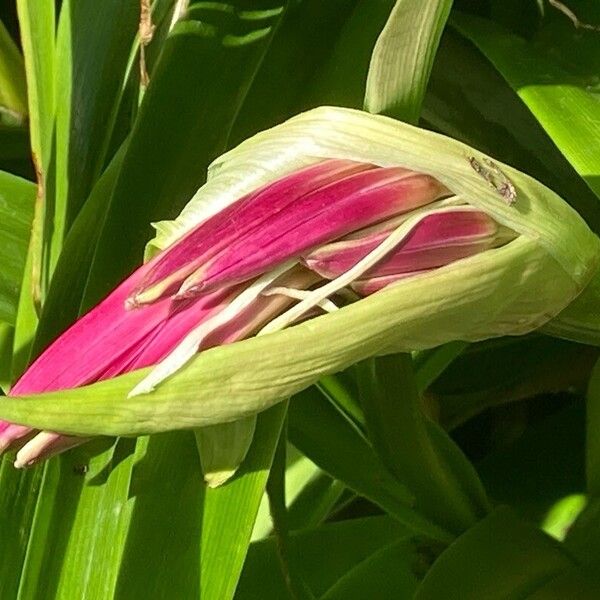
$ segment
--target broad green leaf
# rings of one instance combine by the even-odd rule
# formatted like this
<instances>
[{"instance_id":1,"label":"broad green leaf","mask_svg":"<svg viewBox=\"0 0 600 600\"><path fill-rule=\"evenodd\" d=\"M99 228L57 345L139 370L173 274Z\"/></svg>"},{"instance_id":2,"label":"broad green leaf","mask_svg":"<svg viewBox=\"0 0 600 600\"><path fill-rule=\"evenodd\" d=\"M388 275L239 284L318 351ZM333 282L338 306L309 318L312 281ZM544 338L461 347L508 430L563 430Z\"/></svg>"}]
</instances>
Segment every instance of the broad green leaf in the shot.
<instances>
[{"instance_id":1,"label":"broad green leaf","mask_svg":"<svg viewBox=\"0 0 600 600\"><path fill-rule=\"evenodd\" d=\"M383 547L407 534L406 529L392 519L386 516L360 518L327 524L315 529L292 533L290 541L302 575L315 595L320 596L348 571ZM276 561L276 541L273 537L253 543L250 547L238 589L235 596L236 600L253 600L257 598L267 598L288 599L287 588L279 571L272 569Z\"/></svg>"},{"instance_id":2,"label":"broad green leaf","mask_svg":"<svg viewBox=\"0 0 600 600\"><path fill-rule=\"evenodd\" d=\"M285 498L289 510L290 530L303 528L303 519L310 519L313 510L320 513L318 509L325 510L315 496L311 496L311 500L305 511L298 505L303 503L304 495L308 493L314 483L323 479L333 481L326 475L309 459L288 443L286 455ZM270 513L268 497L265 495L262 500L259 509L252 536L252 541L262 539L271 533L273 525ZM318 525L320 520L313 524Z\"/></svg>"},{"instance_id":3,"label":"broad green leaf","mask_svg":"<svg viewBox=\"0 0 600 600\"><path fill-rule=\"evenodd\" d=\"M65 235L88 195L104 164L125 81L126 72L139 21L139 0L112 0L99 3L92 0L67 0L62 3L56 41L56 198L52 214L46 216L52 221L51 266L55 264Z\"/></svg>"},{"instance_id":4,"label":"broad green leaf","mask_svg":"<svg viewBox=\"0 0 600 600\"><path fill-rule=\"evenodd\" d=\"M375 46L393 10L396 0L355 0L352 12L346 20L340 33L332 46L328 60L323 62L318 69L308 91L306 99L310 107L326 104L357 108L363 107L369 68Z\"/></svg>"},{"instance_id":5,"label":"broad green leaf","mask_svg":"<svg viewBox=\"0 0 600 600\"><path fill-rule=\"evenodd\" d=\"M27 115L27 93L23 58L20 52L3 23L0 20L0 121L21 123Z\"/></svg>"},{"instance_id":6,"label":"broad green leaf","mask_svg":"<svg viewBox=\"0 0 600 600\"><path fill-rule=\"evenodd\" d=\"M486 20L471 16L456 14L452 21L458 30L474 42L491 61L524 101L568 160L596 194L600 196L600 158L595 150L600 133L600 108L593 82L600 62L600 55L596 32L589 31L580 33L563 18L562 26L549 25L528 41ZM596 4L581 14L581 19L596 21L600 18L600 12Z\"/></svg>"},{"instance_id":7,"label":"broad green leaf","mask_svg":"<svg viewBox=\"0 0 600 600\"><path fill-rule=\"evenodd\" d=\"M413 363L415 383L418 390L421 394L429 388L435 381L456 359L469 346L464 342L451 342L449 343L429 350L416 353L413 356Z\"/></svg>"},{"instance_id":8,"label":"broad green leaf","mask_svg":"<svg viewBox=\"0 0 600 600\"><path fill-rule=\"evenodd\" d=\"M379 459L366 439L350 422L340 417L340 413L320 395L316 388L310 388L300 394L292 400L289 414L290 419L289 428L290 441L320 467L331 476L341 481L347 486L377 504L409 529L443 541L450 541L453 537L412 508L414 498L404 485L398 482Z\"/></svg>"},{"instance_id":9,"label":"broad green leaf","mask_svg":"<svg viewBox=\"0 0 600 600\"><path fill-rule=\"evenodd\" d=\"M191 434L174 433L151 437L144 458L134 469L130 492L134 503L115 598L121 600L140 597L161 599L165 597L223 599L232 597L242 568L258 506L262 497L284 414L283 406L279 406L258 418L256 437L241 468L229 483L213 491L203 486L194 440Z\"/></svg>"},{"instance_id":10,"label":"broad green leaf","mask_svg":"<svg viewBox=\"0 0 600 600\"><path fill-rule=\"evenodd\" d=\"M168 597L179 598L199 598L200 581L202 516L205 491L196 446L191 432L183 434L176 432L149 437L144 455L133 467L128 493L131 504L130 518L124 529L127 538L122 549L122 556L118 564L118 578L114 594L107 597L117 600L127 600L140 597L155 600Z\"/></svg>"},{"instance_id":11,"label":"broad green leaf","mask_svg":"<svg viewBox=\"0 0 600 600\"><path fill-rule=\"evenodd\" d=\"M2 249L0 257L0 320L11 325L15 324L17 309L29 243L35 196L35 186L30 182L4 172L0 171L0 242Z\"/></svg>"},{"instance_id":12,"label":"broad green leaf","mask_svg":"<svg viewBox=\"0 0 600 600\"><path fill-rule=\"evenodd\" d=\"M28 555L25 562L21 579L21 599L32 598L40 588L51 592L53 598L68 600L74 597L112 597L119 571L122 553L132 504L129 494L129 484L133 463L143 455L142 446L138 445L138 456L132 439L121 443L108 452L102 452L104 441L72 451L45 466L51 472L42 483L37 508L30 535ZM91 565L102 565L102 569L93 569Z\"/></svg>"},{"instance_id":13,"label":"broad green leaf","mask_svg":"<svg viewBox=\"0 0 600 600\"><path fill-rule=\"evenodd\" d=\"M419 557L414 543L406 539L401 539L380 549L340 578L320 599L325 600L363 600L370 597L380 600L396 600L400 598L411 598L417 589L418 580L414 571L418 569Z\"/></svg>"},{"instance_id":14,"label":"broad green leaf","mask_svg":"<svg viewBox=\"0 0 600 600\"><path fill-rule=\"evenodd\" d=\"M453 597L465 600L524 598L547 583L549 579L555 578L576 565L563 548L554 540L544 534L532 525L518 519L507 508L499 508L464 534L437 559L419 587L414 600L436 600L447 597L450 589Z\"/></svg>"},{"instance_id":15,"label":"broad green leaf","mask_svg":"<svg viewBox=\"0 0 600 600\"><path fill-rule=\"evenodd\" d=\"M326 376L321 378L317 385L318 389L328 398L346 415L357 424L360 428L364 429L365 425L365 419L363 411L357 396L350 387L351 382L350 377L351 372L345 372L347 373Z\"/></svg>"},{"instance_id":16,"label":"broad green leaf","mask_svg":"<svg viewBox=\"0 0 600 600\"><path fill-rule=\"evenodd\" d=\"M357 367L361 401L364 408L371 442L380 459L402 484L406 486L415 497L415 509L446 530L458 535L489 512L489 503L482 485L474 468L459 448L439 426L424 415L412 370L412 361L408 355L392 355L361 362Z\"/></svg>"},{"instance_id":17,"label":"broad green leaf","mask_svg":"<svg viewBox=\"0 0 600 600\"><path fill-rule=\"evenodd\" d=\"M553 579L539 587L534 593L528 596L528 600L563 600L567 598L580 599L584 600L596 598L600 596L600 565L596 559L592 564L586 565L577 565L565 570L559 575Z\"/></svg>"},{"instance_id":18,"label":"broad green leaf","mask_svg":"<svg viewBox=\"0 0 600 600\"><path fill-rule=\"evenodd\" d=\"M452 5L452 0L431 0L425 3L420 0L397 0L384 27L375 44L370 63L366 86L364 107L369 112L389 115L411 123L418 123L422 102L438 44Z\"/></svg>"}]
</instances>

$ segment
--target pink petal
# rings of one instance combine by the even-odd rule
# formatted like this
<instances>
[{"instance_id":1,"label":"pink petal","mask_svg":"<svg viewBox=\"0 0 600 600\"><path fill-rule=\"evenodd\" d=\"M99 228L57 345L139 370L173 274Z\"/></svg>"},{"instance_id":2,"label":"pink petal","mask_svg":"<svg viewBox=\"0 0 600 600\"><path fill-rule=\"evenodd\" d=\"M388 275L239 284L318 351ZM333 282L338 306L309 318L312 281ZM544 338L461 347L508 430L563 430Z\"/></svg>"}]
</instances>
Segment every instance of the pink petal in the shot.
<instances>
[{"instance_id":1,"label":"pink petal","mask_svg":"<svg viewBox=\"0 0 600 600\"><path fill-rule=\"evenodd\" d=\"M161 296L174 292L184 279L221 251L226 251L235 240L259 233L268 221L278 215L285 215L299 198L331 183L355 173L372 170L375 166L346 160L328 160L297 171L271 184L266 185L247 195L196 227L171 246L148 272L136 287L131 295L130 302L133 306L154 301Z\"/></svg>"},{"instance_id":2,"label":"pink petal","mask_svg":"<svg viewBox=\"0 0 600 600\"><path fill-rule=\"evenodd\" d=\"M377 277L422 271L442 266L456 260L470 256L492 247L505 237L503 233L500 237L498 226L492 218L482 212L456 210L427 216L416 226L405 240L393 251L365 274L366 278ZM315 250L306 256L305 261L306 265L324 277L333 279L350 269L383 241L394 227L383 224L378 228L374 228L362 234L356 234L345 240L333 243Z\"/></svg>"},{"instance_id":3,"label":"pink petal","mask_svg":"<svg viewBox=\"0 0 600 600\"><path fill-rule=\"evenodd\" d=\"M221 286L240 282L256 276L269 268L319 245L338 238L358 229L429 203L446 194L447 190L434 178L398 168L377 168L350 175L299 198L284 212L274 214L260 229L244 236L239 236L223 251L189 277L181 287L179 295L191 295L208 292Z\"/></svg>"}]
</instances>

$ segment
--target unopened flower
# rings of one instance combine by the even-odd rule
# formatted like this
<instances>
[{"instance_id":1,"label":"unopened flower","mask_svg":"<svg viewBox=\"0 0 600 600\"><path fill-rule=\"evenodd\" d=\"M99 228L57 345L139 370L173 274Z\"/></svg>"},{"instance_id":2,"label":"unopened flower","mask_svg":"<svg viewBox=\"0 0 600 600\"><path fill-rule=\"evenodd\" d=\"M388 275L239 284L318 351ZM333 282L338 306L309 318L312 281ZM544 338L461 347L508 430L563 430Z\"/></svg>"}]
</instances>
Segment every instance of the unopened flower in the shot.
<instances>
[{"instance_id":1,"label":"unopened flower","mask_svg":"<svg viewBox=\"0 0 600 600\"><path fill-rule=\"evenodd\" d=\"M368 356L428 348L453 340L473 340L530 332L552 319L584 289L599 265L600 243L576 212L545 186L509 167L497 164L457 141L386 118L340 108L320 108L294 118L241 144L211 165L208 179L176 221L157 224L158 236L149 246L150 260L46 350L11 391L13 397L0 401L0 414L11 421L71 435L130 435L227 423L254 414L309 385ZM21 449L23 463L71 440L53 436L47 449L34 444L34 456ZM35 430L20 428L26 438ZM485 173L472 165L487 165Z\"/></svg>"}]
</instances>

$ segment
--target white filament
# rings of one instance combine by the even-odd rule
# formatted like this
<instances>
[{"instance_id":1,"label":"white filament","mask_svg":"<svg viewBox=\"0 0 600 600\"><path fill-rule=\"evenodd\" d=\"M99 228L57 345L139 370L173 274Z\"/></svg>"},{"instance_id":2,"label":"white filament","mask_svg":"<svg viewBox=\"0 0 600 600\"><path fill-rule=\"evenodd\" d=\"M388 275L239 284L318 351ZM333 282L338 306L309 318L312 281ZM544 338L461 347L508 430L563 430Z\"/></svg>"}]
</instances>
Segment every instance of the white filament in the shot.
<instances>
[{"instance_id":1,"label":"white filament","mask_svg":"<svg viewBox=\"0 0 600 600\"><path fill-rule=\"evenodd\" d=\"M270 285L279 277L295 265L297 261L288 261L272 271L265 274L254 282L242 292L228 305L224 309L195 328L179 343L175 349L153 368L151 372L130 391L127 397L130 398L152 392L159 384L179 370L199 351L202 341L211 333L236 317L242 312Z\"/></svg>"},{"instance_id":2,"label":"white filament","mask_svg":"<svg viewBox=\"0 0 600 600\"><path fill-rule=\"evenodd\" d=\"M310 293L310 291L280 286L276 287L270 288L262 292L262 295L266 296L279 295L283 295L295 299L301 300L306 298ZM318 303L319 308L320 308L327 312L333 312L339 309L337 305L332 300L326 299Z\"/></svg>"},{"instance_id":3,"label":"white filament","mask_svg":"<svg viewBox=\"0 0 600 600\"><path fill-rule=\"evenodd\" d=\"M431 214L436 214L459 211L464 212L471 212L480 210L472 206L450 206L433 210L429 208L417 212L391 232L389 236L368 254L351 268L340 276L317 289L310 292L297 304L273 320L260 330L259 335L276 332L291 324L309 310L330 296L351 283L371 268L391 251L408 236L415 226Z\"/></svg>"}]
</instances>

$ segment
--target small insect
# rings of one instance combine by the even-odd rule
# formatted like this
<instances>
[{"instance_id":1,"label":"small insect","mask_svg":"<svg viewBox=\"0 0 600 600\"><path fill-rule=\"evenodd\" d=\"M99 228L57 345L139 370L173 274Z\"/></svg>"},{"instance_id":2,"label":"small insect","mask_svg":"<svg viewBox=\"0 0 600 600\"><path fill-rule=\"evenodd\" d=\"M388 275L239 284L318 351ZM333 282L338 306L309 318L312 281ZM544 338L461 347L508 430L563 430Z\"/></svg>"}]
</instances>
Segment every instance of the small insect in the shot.
<instances>
[{"instance_id":1,"label":"small insect","mask_svg":"<svg viewBox=\"0 0 600 600\"><path fill-rule=\"evenodd\" d=\"M73 468L73 473L77 475L83 476L84 475L88 472L88 466L84 464L80 464L78 465L74 465Z\"/></svg>"},{"instance_id":2,"label":"small insect","mask_svg":"<svg viewBox=\"0 0 600 600\"><path fill-rule=\"evenodd\" d=\"M468 160L473 170L483 178L489 185L495 189L508 205L513 205L517 198L517 192L515 186L500 168L490 159L484 158L481 162L472 156L468 156Z\"/></svg>"}]
</instances>

